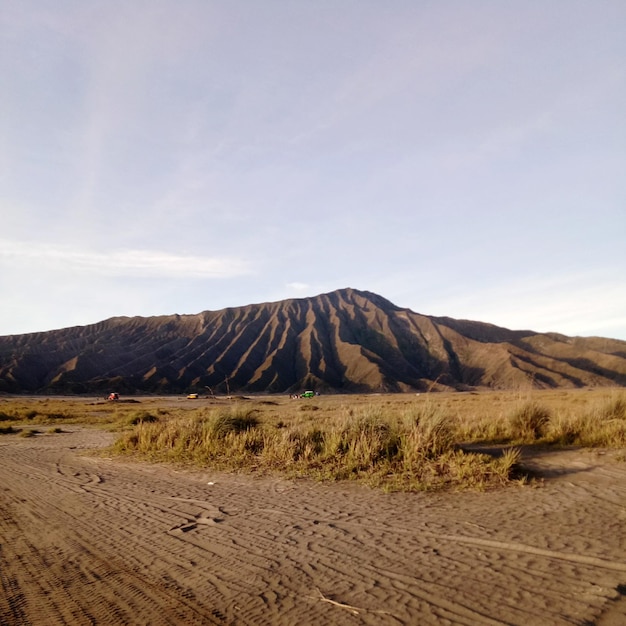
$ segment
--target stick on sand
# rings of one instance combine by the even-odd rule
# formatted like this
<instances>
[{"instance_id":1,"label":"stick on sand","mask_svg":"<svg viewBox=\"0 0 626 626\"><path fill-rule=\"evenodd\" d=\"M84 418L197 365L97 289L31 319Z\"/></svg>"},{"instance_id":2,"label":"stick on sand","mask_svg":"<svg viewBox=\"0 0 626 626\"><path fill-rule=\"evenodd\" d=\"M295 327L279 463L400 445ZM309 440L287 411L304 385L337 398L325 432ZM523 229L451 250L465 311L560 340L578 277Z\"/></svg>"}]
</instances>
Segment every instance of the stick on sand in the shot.
<instances>
[{"instance_id":1,"label":"stick on sand","mask_svg":"<svg viewBox=\"0 0 626 626\"><path fill-rule=\"evenodd\" d=\"M360 609L351 605L346 604L335 601L324 596L321 591L317 589L318 592L322 601L326 602L338 607L347 609L348 610L355 615L358 615L362 609Z\"/></svg>"}]
</instances>

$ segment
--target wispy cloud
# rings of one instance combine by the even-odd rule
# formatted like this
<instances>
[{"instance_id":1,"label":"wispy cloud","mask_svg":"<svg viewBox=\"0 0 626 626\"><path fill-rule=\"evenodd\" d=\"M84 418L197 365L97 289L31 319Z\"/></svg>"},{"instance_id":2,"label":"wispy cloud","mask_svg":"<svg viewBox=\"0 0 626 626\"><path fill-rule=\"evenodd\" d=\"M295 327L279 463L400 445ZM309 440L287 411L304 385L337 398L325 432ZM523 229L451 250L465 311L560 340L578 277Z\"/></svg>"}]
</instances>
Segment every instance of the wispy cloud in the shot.
<instances>
[{"instance_id":1,"label":"wispy cloud","mask_svg":"<svg viewBox=\"0 0 626 626\"><path fill-rule=\"evenodd\" d=\"M64 270L83 272L93 272L104 275L119 275L153 277L218 278L227 278L251 274L252 270L246 261L238 258L190 256L150 250L118 250L107 253L88 251L32 242L0 241L0 263L4 260L16 263L29 263L62 266Z\"/></svg>"},{"instance_id":2,"label":"wispy cloud","mask_svg":"<svg viewBox=\"0 0 626 626\"><path fill-rule=\"evenodd\" d=\"M300 282L291 282L286 285L288 289L300 292L304 292L310 288L310 285L306 283Z\"/></svg>"},{"instance_id":3,"label":"wispy cloud","mask_svg":"<svg viewBox=\"0 0 626 626\"><path fill-rule=\"evenodd\" d=\"M619 273L601 273L589 271L565 274L551 277L529 276L496 285L471 288L459 295L439 294L436 303L426 304L426 313L487 322L513 329L530 329L539 332L559 332L569 335L597 335L615 336L626 323L626 293L623 288L623 281Z\"/></svg>"}]
</instances>

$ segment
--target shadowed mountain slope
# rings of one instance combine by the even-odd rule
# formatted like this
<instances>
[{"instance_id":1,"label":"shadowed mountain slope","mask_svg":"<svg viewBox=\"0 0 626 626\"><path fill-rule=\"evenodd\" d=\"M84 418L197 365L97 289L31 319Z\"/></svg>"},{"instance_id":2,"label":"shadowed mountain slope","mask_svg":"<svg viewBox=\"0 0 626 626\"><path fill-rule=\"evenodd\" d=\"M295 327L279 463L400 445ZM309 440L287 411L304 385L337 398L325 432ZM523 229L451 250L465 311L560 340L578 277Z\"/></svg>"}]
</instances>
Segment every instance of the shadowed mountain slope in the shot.
<instances>
[{"instance_id":1,"label":"shadowed mountain slope","mask_svg":"<svg viewBox=\"0 0 626 626\"><path fill-rule=\"evenodd\" d=\"M284 392L306 388L343 391L403 391L436 388L468 389L473 387L510 388L626 385L626 341L598 338L572 338L561 335L509 330L484 323L426 316L396 306L374 293L345 289L313 297L239 307L197 314L151 317L113 318L91 325L38 333L0 337L0 392L98 392L114 388L122 392L182 392L192 390Z\"/></svg>"}]
</instances>

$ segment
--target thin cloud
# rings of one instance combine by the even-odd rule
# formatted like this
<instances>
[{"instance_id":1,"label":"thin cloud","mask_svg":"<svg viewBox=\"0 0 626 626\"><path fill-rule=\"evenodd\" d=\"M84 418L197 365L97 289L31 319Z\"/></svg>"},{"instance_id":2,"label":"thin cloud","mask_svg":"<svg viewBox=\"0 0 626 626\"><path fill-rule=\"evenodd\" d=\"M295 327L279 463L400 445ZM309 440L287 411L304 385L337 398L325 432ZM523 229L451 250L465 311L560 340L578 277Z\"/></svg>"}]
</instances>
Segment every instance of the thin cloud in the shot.
<instances>
[{"instance_id":1,"label":"thin cloud","mask_svg":"<svg viewBox=\"0 0 626 626\"><path fill-rule=\"evenodd\" d=\"M426 306L428 315L441 315L487 322L517 330L528 329L540 332L559 332L569 335L585 335L609 333L607 337L620 332L626 322L626 295L620 275L599 275L593 272L581 272L552 277L532 276L491 287L478 287L462 296L440 295L435 306Z\"/></svg>"},{"instance_id":2,"label":"thin cloud","mask_svg":"<svg viewBox=\"0 0 626 626\"><path fill-rule=\"evenodd\" d=\"M286 285L288 289L294 290L300 292L307 291L310 287L310 285L306 283L300 282L291 282Z\"/></svg>"},{"instance_id":3,"label":"thin cloud","mask_svg":"<svg viewBox=\"0 0 626 626\"><path fill-rule=\"evenodd\" d=\"M159 251L143 250L120 250L107 253L93 252L30 242L1 241L0 258L19 263L30 263L62 266L66 270L85 271L108 275L122 275L152 277L217 278L228 278L252 274L251 269L246 261L236 258L177 255Z\"/></svg>"}]
</instances>

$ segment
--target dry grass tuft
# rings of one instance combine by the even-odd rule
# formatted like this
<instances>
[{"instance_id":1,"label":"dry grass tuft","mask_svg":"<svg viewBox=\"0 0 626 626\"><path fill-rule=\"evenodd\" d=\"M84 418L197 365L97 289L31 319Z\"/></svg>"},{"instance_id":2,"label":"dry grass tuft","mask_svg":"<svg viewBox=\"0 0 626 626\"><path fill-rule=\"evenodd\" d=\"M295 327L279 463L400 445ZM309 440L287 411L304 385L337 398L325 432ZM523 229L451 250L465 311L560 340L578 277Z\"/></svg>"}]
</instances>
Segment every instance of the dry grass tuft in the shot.
<instances>
[{"instance_id":1,"label":"dry grass tuft","mask_svg":"<svg viewBox=\"0 0 626 626\"><path fill-rule=\"evenodd\" d=\"M35 429L28 429L26 430L22 430L19 435L21 437L28 438L33 437L41 433L39 431Z\"/></svg>"},{"instance_id":2,"label":"dry grass tuft","mask_svg":"<svg viewBox=\"0 0 626 626\"><path fill-rule=\"evenodd\" d=\"M622 394L602 399L583 411L575 413L561 413L553 421L546 437L550 442L568 445L578 445L590 447L603 447L618 448L626 446L626 395Z\"/></svg>"},{"instance_id":3,"label":"dry grass tuft","mask_svg":"<svg viewBox=\"0 0 626 626\"><path fill-rule=\"evenodd\" d=\"M510 444L575 445L626 449L626 392L620 389L560 390L501 392L317 396L314 404L277 396L239 401L214 398L191 404L178 397L144 398L127 405L79 398L0 398L0 434L19 433L34 425L89 424L120 432L115 448L118 453L138 455L142 458L187 463L233 471L276 472L288 476L302 476L324 480L355 480L389 490L413 490L453 488L484 488L516 481L519 452ZM472 442L506 450L500 458L466 451L485 448Z\"/></svg>"},{"instance_id":4,"label":"dry grass tuft","mask_svg":"<svg viewBox=\"0 0 626 626\"><path fill-rule=\"evenodd\" d=\"M551 415L550 410L534 401L523 404L512 413L510 420L511 437L517 440L527 442L532 442L541 438L545 433L550 421Z\"/></svg>"},{"instance_id":5,"label":"dry grass tuft","mask_svg":"<svg viewBox=\"0 0 626 626\"><path fill-rule=\"evenodd\" d=\"M456 447L454 421L437 409L410 411L401 416L379 407L365 407L358 410L337 411L333 417L318 421L307 420L279 421L280 429L271 420L263 421L248 407L235 406L229 411L204 411L159 423L139 424L133 431L121 436L114 446L115 452L139 454L154 459L181 462L189 462L232 470L252 469L258 472L278 472L291 476L307 476L324 480L356 480L390 490L415 490L468 487L481 488L506 482L510 466L501 459L464 452Z\"/></svg>"},{"instance_id":6,"label":"dry grass tuft","mask_svg":"<svg viewBox=\"0 0 626 626\"><path fill-rule=\"evenodd\" d=\"M126 424L132 426L145 423L153 423L159 421L158 417L147 411L143 410L140 410L131 412L126 418Z\"/></svg>"},{"instance_id":7,"label":"dry grass tuft","mask_svg":"<svg viewBox=\"0 0 626 626\"><path fill-rule=\"evenodd\" d=\"M211 421L211 427L214 434L218 437L225 437L230 433L243 433L251 430L259 425L259 421L255 414L256 410L234 404L226 410L221 411L214 416Z\"/></svg>"}]
</instances>

